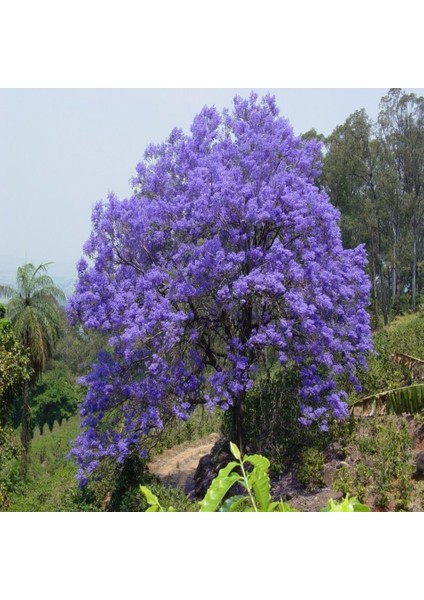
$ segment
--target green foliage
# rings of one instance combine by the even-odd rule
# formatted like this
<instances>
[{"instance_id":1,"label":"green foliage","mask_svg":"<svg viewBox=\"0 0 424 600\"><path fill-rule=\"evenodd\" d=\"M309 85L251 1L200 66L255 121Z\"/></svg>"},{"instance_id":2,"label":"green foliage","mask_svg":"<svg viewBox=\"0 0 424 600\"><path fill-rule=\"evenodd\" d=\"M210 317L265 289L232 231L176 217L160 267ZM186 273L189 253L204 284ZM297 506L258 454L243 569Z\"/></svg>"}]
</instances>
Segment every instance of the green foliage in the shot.
<instances>
[{"instance_id":1,"label":"green foliage","mask_svg":"<svg viewBox=\"0 0 424 600\"><path fill-rule=\"evenodd\" d=\"M66 314L61 310L61 334L56 345L52 356L57 361L66 365L69 371L76 377L86 374L93 363L97 360L97 356L100 350L107 349L108 345L108 338L99 332L92 330L85 330L80 326L72 326L68 324Z\"/></svg>"},{"instance_id":2,"label":"green foliage","mask_svg":"<svg viewBox=\"0 0 424 600\"><path fill-rule=\"evenodd\" d=\"M11 490L13 490L19 480L19 474L14 473L12 466L18 454L18 446L13 435L13 431L9 428L5 428L0 425L0 510L4 510L8 508L9 504L9 494Z\"/></svg>"},{"instance_id":3,"label":"green foliage","mask_svg":"<svg viewBox=\"0 0 424 600\"><path fill-rule=\"evenodd\" d=\"M411 362L413 356L424 357L424 317L416 315L408 315L397 319L388 327L374 334L374 346L376 353L368 358L368 371L362 373L360 377L363 388L362 398L352 393L350 400L352 412L357 415L364 414L398 414L404 412L414 414L422 409L424 398L424 389L419 384L409 388L417 377L419 365L416 358L415 363Z\"/></svg>"},{"instance_id":4,"label":"green foliage","mask_svg":"<svg viewBox=\"0 0 424 600\"><path fill-rule=\"evenodd\" d=\"M6 425L14 397L21 389L24 381L29 380L32 372L30 366L28 355L14 334L12 323L6 319L0 318L0 425Z\"/></svg>"},{"instance_id":5,"label":"green foliage","mask_svg":"<svg viewBox=\"0 0 424 600\"><path fill-rule=\"evenodd\" d=\"M344 496L352 492L358 499L361 503L365 498L367 490L372 478L372 471L369 466L363 463L358 463L354 468L353 473L348 465L343 465L338 471L333 483L333 487L336 491L340 491Z\"/></svg>"},{"instance_id":6,"label":"green foliage","mask_svg":"<svg viewBox=\"0 0 424 600\"><path fill-rule=\"evenodd\" d=\"M0 483L7 487L8 504L2 508L11 512L67 512L100 510L90 495L79 490L77 486L75 465L67 457L73 440L78 433L79 425L79 418L75 416L61 426L54 425L52 433L48 432L42 436L35 432L31 447L31 459L26 480L22 481L19 473L20 469L19 460L16 455L9 460L0 473ZM18 449L18 440L15 432L13 442Z\"/></svg>"},{"instance_id":7,"label":"green foliage","mask_svg":"<svg viewBox=\"0 0 424 600\"><path fill-rule=\"evenodd\" d=\"M147 480L148 485L140 485L139 489L138 496L141 501L141 505L139 509L145 512L197 512L199 508L197 504L189 500L182 490L162 485L159 481L153 480L150 484ZM165 511L163 505L169 506ZM162 499L159 503L158 495ZM139 494L141 490L142 495Z\"/></svg>"},{"instance_id":8,"label":"green foliage","mask_svg":"<svg viewBox=\"0 0 424 600\"><path fill-rule=\"evenodd\" d=\"M146 438L144 443L145 447L149 449L151 458L167 449L186 442L205 437L211 433L220 433L222 428L223 414L219 409L215 409L211 414L202 406L198 406L187 421L182 421L174 417L170 417L165 421L163 430L152 430Z\"/></svg>"},{"instance_id":9,"label":"green foliage","mask_svg":"<svg viewBox=\"0 0 424 600\"><path fill-rule=\"evenodd\" d=\"M228 463L211 483L202 501L198 505L200 512L298 512L293 507L281 501L271 501L270 484L268 473L270 464L267 458L261 455L241 456L240 450L234 443L230 443L231 452L236 460ZM332 498L321 511L326 512L369 512L370 508L347 494L343 501L338 504ZM175 512L179 510L170 504L166 510L154 491L145 485L140 485L140 491L148 506L146 512ZM229 491L237 486L244 492L228 497Z\"/></svg>"},{"instance_id":10,"label":"green foliage","mask_svg":"<svg viewBox=\"0 0 424 600\"><path fill-rule=\"evenodd\" d=\"M83 388L75 383L74 378L64 363L55 362L49 364L50 368L42 376L42 377L35 387L32 396L32 404L31 409L32 417L31 421L33 426L38 426L41 435L46 424L51 432L56 421L60 426L63 420L67 420L77 412L78 406L82 399L83 393Z\"/></svg>"},{"instance_id":11,"label":"green foliage","mask_svg":"<svg viewBox=\"0 0 424 600\"><path fill-rule=\"evenodd\" d=\"M239 449L234 443L230 442L231 452L236 460L229 463L219 471L218 475L211 483L202 501L198 504L199 512L241 512L291 512L295 510L281 501L277 502L271 502L270 483L268 472L270 464L266 457L259 455L245 455L243 459ZM140 486L140 490L149 506L148 512L161 512L165 510L156 495L146 486ZM244 491L244 495L238 494L226 499L230 489L237 486ZM167 512L176 512L175 506L169 506Z\"/></svg>"},{"instance_id":12,"label":"green foliage","mask_svg":"<svg viewBox=\"0 0 424 600\"><path fill-rule=\"evenodd\" d=\"M271 463L272 472L277 475L281 474L283 467L288 467L298 460L304 448L318 444L324 444L327 437L314 425L306 428L299 423L300 414L297 393L299 385L299 376L297 367L293 365L286 370L276 367L270 367L267 373L261 373L252 389L248 392L244 403L243 424L243 437L245 450L251 453L260 453L268 457ZM223 431L225 436L230 438L231 428L231 415L225 414L223 421Z\"/></svg>"},{"instance_id":13,"label":"green foliage","mask_svg":"<svg viewBox=\"0 0 424 600\"><path fill-rule=\"evenodd\" d=\"M415 414L424 410L424 384L417 384L391 390L385 390L374 395L363 398L353 404L350 410L357 416L369 416L391 414L399 415L406 414Z\"/></svg>"},{"instance_id":14,"label":"green foliage","mask_svg":"<svg viewBox=\"0 0 424 600\"><path fill-rule=\"evenodd\" d=\"M424 254L422 245L424 202L424 98L405 93L399 89L392 89L381 99L378 123L373 123L363 110L354 112L327 137L321 184L327 190L332 201L341 210L341 224L343 241L349 248L365 242L369 259L369 272L372 285L371 296L372 304L371 309L374 326L378 326L382 319L386 325L389 318L404 311L415 311L418 303L417 293L422 289L422 278L419 266Z\"/></svg>"},{"instance_id":15,"label":"green foliage","mask_svg":"<svg viewBox=\"0 0 424 600\"><path fill-rule=\"evenodd\" d=\"M22 477L26 478L28 469L29 451L31 436L31 417L29 395L30 389L46 367L46 363L58 339L61 329L61 311L59 302L65 300L65 296L62 290L55 286L52 279L47 275L47 264L42 264L37 267L29 263L18 268L16 278L16 287L0 285L0 295L9 299L6 308L6 315L12 322L16 336L28 353L32 374L31 381L24 381L22 401L22 423L21 436L22 448L21 471Z\"/></svg>"},{"instance_id":16,"label":"green foliage","mask_svg":"<svg viewBox=\"0 0 424 600\"><path fill-rule=\"evenodd\" d=\"M307 448L302 452L300 464L297 473L297 478L300 484L309 489L314 490L324 485L323 477L324 471L324 454L319 448L311 447L312 448Z\"/></svg>"},{"instance_id":17,"label":"green foliage","mask_svg":"<svg viewBox=\"0 0 424 600\"><path fill-rule=\"evenodd\" d=\"M350 498L348 493L345 498L339 503L335 502L332 498L328 501L326 506L321 509L320 512L370 512L370 508L358 501L358 499L354 497Z\"/></svg>"},{"instance_id":18,"label":"green foliage","mask_svg":"<svg viewBox=\"0 0 424 600\"><path fill-rule=\"evenodd\" d=\"M57 341L61 328L61 313L58 301L65 301L64 291L54 285L53 281L46 273L48 264L39 265L36 269L33 264L26 264L17 269L16 282L16 288L9 286L0 285L0 294L7 298L6 315L12 322L16 337L29 352L31 366L36 378L44 369L48 358L51 354L52 349Z\"/></svg>"},{"instance_id":19,"label":"green foliage","mask_svg":"<svg viewBox=\"0 0 424 600\"><path fill-rule=\"evenodd\" d=\"M386 511L391 505L397 510L409 510L414 489L412 479L415 468L412 442L405 419L400 420L393 417L386 417L380 419L372 418L358 422L358 429L355 442L359 451L359 457L352 469L346 465L339 470L334 482L334 489L343 493L351 493L358 497L361 501L367 496L373 497L376 507Z\"/></svg>"}]
</instances>

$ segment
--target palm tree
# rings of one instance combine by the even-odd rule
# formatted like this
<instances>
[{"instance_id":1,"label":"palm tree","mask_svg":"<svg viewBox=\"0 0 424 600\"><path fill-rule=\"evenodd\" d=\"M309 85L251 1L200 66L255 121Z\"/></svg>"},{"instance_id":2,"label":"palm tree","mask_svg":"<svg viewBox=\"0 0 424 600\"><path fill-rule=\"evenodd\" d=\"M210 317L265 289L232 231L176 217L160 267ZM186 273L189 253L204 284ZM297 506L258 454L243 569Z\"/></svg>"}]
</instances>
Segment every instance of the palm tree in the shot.
<instances>
[{"instance_id":1,"label":"palm tree","mask_svg":"<svg viewBox=\"0 0 424 600\"><path fill-rule=\"evenodd\" d=\"M59 301L65 301L65 296L62 290L55 286L51 277L46 274L48 263L40 264L37 268L32 264L26 264L18 268L16 279L16 288L9 286L0 286L0 297L9 298L6 308L6 315L12 322L16 336L28 351L33 374L32 378L24 383L22 411L22 430L21 434L22 448L21 475L26 478L31 432L29 395L31 389L44 370L46 363L59 336L61 327L61 318Z\"/></svg>"}]
</instances>

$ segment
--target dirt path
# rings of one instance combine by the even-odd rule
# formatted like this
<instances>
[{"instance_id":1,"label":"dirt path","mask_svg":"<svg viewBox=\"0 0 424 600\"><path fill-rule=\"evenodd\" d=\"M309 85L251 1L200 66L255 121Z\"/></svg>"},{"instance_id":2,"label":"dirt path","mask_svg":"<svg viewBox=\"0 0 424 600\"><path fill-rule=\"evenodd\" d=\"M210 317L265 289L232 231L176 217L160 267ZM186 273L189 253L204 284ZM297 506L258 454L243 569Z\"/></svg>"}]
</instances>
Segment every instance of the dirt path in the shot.
<instances>
[{"instance_id":1,"label":"dirt path","mask_svg":"<svg viewBox=\"0 0 424 600\"><path fill-rule=\"evenodd\" d=\"M159 477L165 485L182 488L186 494L190 494L194 488L194 484L193 477L199 462L200 458L209 453L211 449L219 437L217 433L212 433L208 437L189 442L184 443L165 451L155 459L148 464L149 471Z\"/></svg>"}]
</instances>

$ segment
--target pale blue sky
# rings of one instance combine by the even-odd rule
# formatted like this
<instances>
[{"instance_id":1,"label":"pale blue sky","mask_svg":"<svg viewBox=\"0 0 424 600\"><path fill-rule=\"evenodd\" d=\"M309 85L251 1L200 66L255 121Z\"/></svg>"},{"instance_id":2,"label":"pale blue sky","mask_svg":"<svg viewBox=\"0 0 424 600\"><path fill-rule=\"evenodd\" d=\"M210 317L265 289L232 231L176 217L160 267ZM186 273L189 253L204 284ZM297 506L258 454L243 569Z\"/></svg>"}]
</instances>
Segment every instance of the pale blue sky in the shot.
<instances>
[{"instance_id":1,"label":"pale blue sky","mask_svg":"<svg viewBox=\"0 0 424 600\"><path fill-rule=\"evenodd\" d=\"M175 125L187 131L194 116L204 105L230 106L235 93L248 96L250 89L0 89L0 261L9 256L12 269L27 260L36 263L54 261L53 273L60 271L65 276L72 276L75 263L82 254L82 247L90 232L90 217L93 204L112 191L123 197L131 193L129 182L147 144L164 140ZM282 115L288 118L297 135L313 127L326 135L357 109L365 108L370 117L376 118L380 99L388 89L356 89L301 89L255 90L261 95L269 91L275 95ZM423 95L424 89L407 89Z\"/></svg>"}]
</instances>

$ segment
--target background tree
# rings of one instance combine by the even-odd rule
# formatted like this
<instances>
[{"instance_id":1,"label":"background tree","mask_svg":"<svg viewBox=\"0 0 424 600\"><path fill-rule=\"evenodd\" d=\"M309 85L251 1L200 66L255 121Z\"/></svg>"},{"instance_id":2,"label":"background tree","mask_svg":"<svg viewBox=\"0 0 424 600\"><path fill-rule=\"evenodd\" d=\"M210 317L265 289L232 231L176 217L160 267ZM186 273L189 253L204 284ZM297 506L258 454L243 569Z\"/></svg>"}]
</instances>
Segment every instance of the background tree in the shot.
<instances>
[{"instance_id":1,"label":"background tree","mask_svg":"<svg viewBox=\"0 0 424 600\"><path fill-rule=\"evenodd\" d=\"M16 337L28 352L32 373L31 379L25 381L23 387L22 414L22 430L21 434L22 448L21 474L25 479L27 471L29 446L31 434L29 393L36 381L46 366L46 362L59 336L60 328L60 308L59 301L65 302L64 292L54 285L53 280L47 274L47 264L42 264L37 267L31 264L26 264L17 269L16 287L6 286L0 286L0 295L9 299L6 308L6 314L13 324Z\"/></svg>"},{"instance_id":2,"label":"background tree","mask_svg":"<svg viewBox=\"0 0 424 600\"><path fill-rule=\"evenodd\" d=\"M164 415L170 412L185 420L199 403L233 412L232 440L242 445L244 399L259 374L275 368L298 371L300 384L298 391L303 424L318 421L325 430L329 416L341 418L347 415L346 394L337 384L342 373L358 385L355 373L371 343L368 311L369 282L364 272L366 260L363 247L344 251L341 241L338 212L313 183L320 170L320 143L296 138L288 122L279 116L274 97L265 97L260 103L253 93L248 100L235 97L233 112L206 108L194 119L189 136L175 129L164 144L149 147L133 181L134 196L121 201L111 194L107 203L98 203L94 209L92 234L84 249L93 263L80 260L78 288L68 307L72 319L109 336L109 346L85 380L89 389L81 411L83 431L74 451L80 466L80 481L84 484L105 456L123 463L133 450L142 451L143 436L153 428L162 428Z\"/></svg>"},{"instance_id":3,"label":"background tree","mask_svg":"<svg viewBox=\"0 0 424 600\"><path fill-rule=\"evenodd\" d=\"M381 100L378 121L378 136L380 160L379 183L388 225L392 236L390 258L391 270L391 301L394 309L398 311L401 293L407 288L411 296L411 308L414 312L416 308L417 280L417 266L423 251L424 183L424 98L411 94L405 94L399 89L392 89Z\"/></svg>"},{"instance_id":4,"label":"background tree","mask_svg":"<svg viewBox=\"0 0 424 600\"><path fill-rule=\"evenodd\" d=\"M44 373L34 389L32 395L32 426L39 428L41 435L46 424L51 432L56 421L61 426L63 420L67 420L72 416L77 413L78 406L82 399L82 387L76 385L73 375L68 368L64 364L54 361L49 366L50 368Z\"/></svg>"},{"instance_id":5,"label":"background tree","mask_svg":"<svg viewBox=\"0 0 424 600\"><path fill-rule=\"evenodd\" d=\"M382 230L381 207L376 186L377 143L373 137L373 123L363 109L351 114L343 125L338 126L325 141L327 151L325 155L321 180L332 201L341 212L341 226L344 245L351 248L365 242L369 257L369 269L372 287L372 306L374 326L378 325L378 314L382 311L385 323L387 324L387 306L385 288L381 284L384 278L382 258Z\"/></svg>"},{"instance_id":6,"label":"background tree","mask_svg":"<svg viewBox=\"0 0 424 600\"><path fill-rule=\"evenodd\" d=\"M4 307L0 305L0 427L4 427L7 423L13 401L16 395L21 393L23 382L29 379L31 373L28 356L15 336L11 322L4 318Z\"/></svg>"},{"instance_id":7,"label":"background tree","mask_svg":"<svg viewBox=\"0 0 424 600\"><path fill-rule=\"evenodd\" d=\"M381 100L377 124L373 123L362 109L354 113L327 138L323 172L320 182L336 206L340 209L343 240L348 247L365 242L370 260L369 267L372 284L372 305L374 326L378 326L378 316L382 314L384 325L388 323L389 315L395 315L406 309L416 310L419 287L419 264L423 257L424 247L423 225L424 211L423 177L424 173L424 98L405 93L398 89L391 89Z\"/></svg>"}]
</instances>

